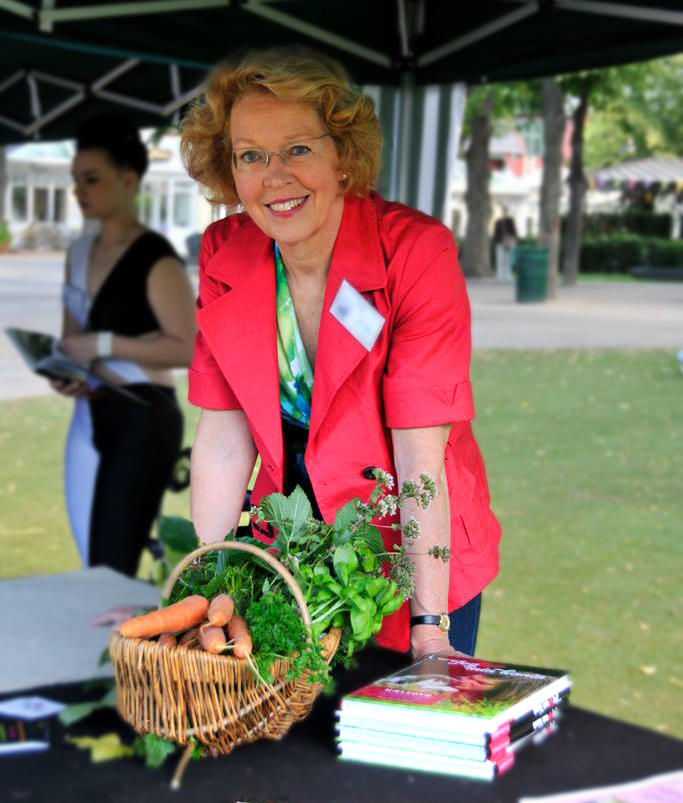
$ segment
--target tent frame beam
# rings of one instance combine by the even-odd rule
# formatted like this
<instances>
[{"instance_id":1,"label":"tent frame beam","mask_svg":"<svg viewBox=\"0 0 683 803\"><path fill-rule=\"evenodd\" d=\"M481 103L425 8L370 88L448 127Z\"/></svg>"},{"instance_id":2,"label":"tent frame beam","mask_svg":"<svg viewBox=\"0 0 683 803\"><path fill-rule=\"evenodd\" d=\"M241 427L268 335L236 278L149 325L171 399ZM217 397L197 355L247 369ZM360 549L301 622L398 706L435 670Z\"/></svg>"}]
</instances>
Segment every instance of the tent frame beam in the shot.
<instances>
[{"instance_id":1,"label":"tent frame beam","mask_svg":"<svg viewBox=\"0 0 683 803\"><path fill-rule=\"evenodd\" d=\"M139 109L170 118L173 114L202 92L201 85L182 93L179 70L170 69L172 100L165 104L156 104L142 99L111 91L106 88L120 77L140 64L140 60L128 59L88 86L72 80L38 71L17 71L0 85L0 94L22 80L27 81L31 99L32 112L35 118L30 124L25 124L4 115L0 115L0 124L4 125L18 131L26 138L35 135L44 127L86 100L89 94L125 107ZM72 91L73 95L47 112L42 113L38 86L39 82L50 83Z\"/></svg>"},{"instance_id":2,"label":"tent frame beam","mask_svg":"<svg viewBox=\"0 0 683 803\"><path fill-rule=\"evenodd\" d=\"M44 9L37 13L41 27L56 23L71 22L138 15L155 14L228 7L231 0L147 0L147 2L131 3L112 3L57 9ZM390 56L365 46L313 24L308 23L292 15L271 7L272 0L248 0L240 8L261 17L367 60L388 68L392 66L393 62ZM19 4L14 0L0 0L0 7L7 3ZM31 9L31 18L35 13Z\"/></svg>"},{"instance_id":3,"label":"tent frame beam","mask_svg":"<svg viewBox=\"0 0 683 803\"><path fill-rule=\"evenodd\" d=\"M683 25L683 12L660 8L655 8L640 6L632 6L615 3L602 2L598 0L556 0L556 7L559 9L584 13L594 14L652 22L658 22L669 24Z\"/></svg>"},{"instance_id":4,"label":"tent frame beam","mask_svg":"<svg viewBox=\"0 0 683 803\"><path fill-rule=\"evenodd\" d=\"M36 16L36 10L30 6L17 0L0 0L0 9L5 11L30 20L34 20Z\"/></svg>"},{"instance_id":5,"label":"tent frame beam","mask_svg":"<svg viewBox=\"0 0 683 803\"><path fill-rule=\"evenodd\" d=\"M393 60L387 55L317 26L306 22L298 18L274 8L272 8L261 0L250 0L241 6L241 10L249 12L296 31L296 32L310 37L369 61L388 68L393 67Z\"/></svg>"},{"instance_id":6,"label":"tent frame beam","mask_svg":"<svg viewBox=\"0 0 683 803\"><path fill-rule=\"evenodd\" d=\"M417 60L417 66L421 67L430 64L467 47L498 32L516 24L520 21L538 12L538 7L536 3L524 3L524 6L509 13L497 20L483 26L419 56Z\"/></svg>"},{"instance_id":7,"label":"tent frame beam","mask_svg":"<svg viewBox=\"0 0 683 803\"><path fill-rule=\"evenodd\" d=\"M230 0L147 0L147 2L131 3L109 3L58 9L45 9L37 13L41 24L71 22L116 17L199 10L207 8L218 8L230 6ZM0 2L11 2L11 0L0 0Z\"/></svg>"}]
</instances>

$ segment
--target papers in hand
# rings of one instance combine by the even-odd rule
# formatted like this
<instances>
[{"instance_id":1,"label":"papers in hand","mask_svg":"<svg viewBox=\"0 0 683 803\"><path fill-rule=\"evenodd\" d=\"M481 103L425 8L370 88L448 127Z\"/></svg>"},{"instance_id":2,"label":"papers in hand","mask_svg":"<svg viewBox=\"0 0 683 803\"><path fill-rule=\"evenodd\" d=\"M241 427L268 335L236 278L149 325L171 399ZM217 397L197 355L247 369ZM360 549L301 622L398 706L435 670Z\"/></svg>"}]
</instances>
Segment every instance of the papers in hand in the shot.
<instances>
[{"instance_id":1,"label":"papers in hand","mask_svg":"<svg viewBox=\"0 0 683 803\"><path fill-rule=\"evenodd\" d=\"M92 371L89 365L77 362L63 354L59 349L57 339L48 334L11 327L6 327L5 332L30 369L35 373L53 379L85 383L91 380L91 386L102 385L133 402L144 405L148 404L133 393Z\"/></svg>"},{"instance_id":2,"label":"papers in hand","mask_svg":"<svg viewBox=\"0 0 683 803\"><path fill-rule=\"evenodd\" d=\"M4 330L30 369L36 373L55 379L65 379L70 381L85 382L89 374L88 366L72 360L59 351L56 338L51 335L12 327L8 327Z\"/></svg>"}]
</instances>

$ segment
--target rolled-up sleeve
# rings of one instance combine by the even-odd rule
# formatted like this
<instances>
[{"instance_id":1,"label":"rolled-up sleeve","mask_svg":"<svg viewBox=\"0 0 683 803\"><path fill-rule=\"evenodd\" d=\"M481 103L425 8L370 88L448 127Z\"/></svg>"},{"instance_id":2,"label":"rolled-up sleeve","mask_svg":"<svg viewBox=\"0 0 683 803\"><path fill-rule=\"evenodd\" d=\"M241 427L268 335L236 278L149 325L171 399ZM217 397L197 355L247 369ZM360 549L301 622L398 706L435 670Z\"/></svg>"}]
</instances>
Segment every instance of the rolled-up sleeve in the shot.
<instances>
[{"instance_id":1,"label":"rolled-up sleeve","mask_svg":"<svg viewBox=\"0 0 683 803\"><path fill-rule=\"evenodd\" d=\"M188 373L188 400L194 405L204 409L215 410L224 410L241 409L241 406L216 361L200 329L196 335L193 358ZM199 258L199 295L197 301L198 311L213 300L219 297L225 290L224 286L207 274L206 265L211 255L210 248L211 239L206 232L202 240Z\"/></svg>"},{"instance_id":2,"label":"rolled-up sleeve","mask_svg":"<svg viewBox=\"0 0 683 803\"><path fill-rule=\"evenodd\" d=\"M445 227L440 231L427 237L412 249L397 285L396 293L398 297L387 365L383 381L383 396L386 425L390 428L417 428L474 419L474 410L469 374L471 347L471 317L465 282L458 261L456 248L450 233Z\"/></svg>"}]
</instances>

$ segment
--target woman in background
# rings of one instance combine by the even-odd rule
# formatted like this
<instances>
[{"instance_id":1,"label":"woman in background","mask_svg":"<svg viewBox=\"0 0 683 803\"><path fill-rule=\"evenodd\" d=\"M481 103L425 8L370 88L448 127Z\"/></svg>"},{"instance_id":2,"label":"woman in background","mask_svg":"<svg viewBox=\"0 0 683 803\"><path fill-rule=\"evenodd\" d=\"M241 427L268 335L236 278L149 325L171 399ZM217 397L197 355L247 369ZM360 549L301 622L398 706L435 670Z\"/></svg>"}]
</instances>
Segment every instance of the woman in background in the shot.
<instances>
[{"instance_id":1,"label":"woman in background","mask_svg":"<svg viewBox=\"0 0 683 803\"><path fill-rule=\"evenodd\" d=\"M82 237L71 245L67 257L63 294L64 312L61 351L74 360L91 365L94 374L126 390L126 396L93 379L87 383L51 381L56 392L75 398L75 408L67 442L65 471L67 508L72 529L84 566L105 565L133 577L182 445L183 418L176 399L172 369L189 365L195 331L193 290L175 250L165 238L149 230L137 220L135 202L141 179L147 168L147 152L136 129L123 117L111 113L88 121L77 131L77 151L73 164L75 194L85 219L100 221L100 233Z\"/></svg>"}]
</instances>

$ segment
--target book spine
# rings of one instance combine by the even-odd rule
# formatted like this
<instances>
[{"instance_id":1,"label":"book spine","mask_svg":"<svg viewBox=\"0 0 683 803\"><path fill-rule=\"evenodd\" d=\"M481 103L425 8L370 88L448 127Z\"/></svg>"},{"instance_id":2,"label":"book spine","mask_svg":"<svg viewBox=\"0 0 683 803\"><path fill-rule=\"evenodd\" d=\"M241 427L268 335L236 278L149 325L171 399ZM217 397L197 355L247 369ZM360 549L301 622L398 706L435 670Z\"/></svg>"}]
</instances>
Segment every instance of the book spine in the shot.
<instances>
[{"instance_id":1,"label":"book spine","mask_svg":"<svg viewBox=\"0 0 683 803\"><path fill-rule=\"evenodd\" d=\"M507 721L490 733L488 743L492 745L505 740L514 741L519 735L523 735L527 732L529 727L552 711L557 710L568 698L568 692L553 695L520 717Z\"/></svg>"}]
</instances>

